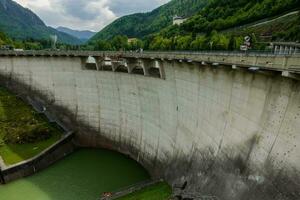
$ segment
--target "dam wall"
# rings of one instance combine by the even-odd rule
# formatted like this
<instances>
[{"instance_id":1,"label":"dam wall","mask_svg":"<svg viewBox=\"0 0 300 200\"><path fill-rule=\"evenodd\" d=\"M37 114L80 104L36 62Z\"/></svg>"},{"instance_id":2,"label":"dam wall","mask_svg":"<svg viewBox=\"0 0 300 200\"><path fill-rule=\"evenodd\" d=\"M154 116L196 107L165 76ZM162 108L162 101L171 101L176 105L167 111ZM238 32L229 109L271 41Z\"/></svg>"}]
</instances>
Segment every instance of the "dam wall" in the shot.
<instances>
[{"instance_id":1,"label":"dam wall","mask_svg":"<svg viewBox=\"0 0 300 200\"><path fill-rule=\"evenodd\" d=\"M76 141L78 146L104 147L116 150L129 155L142 164L156 178L164 178L183 196L211 195L219 199L229 200L252 199L300 199L300 82L290 78L285 78L277 73L252 72L244 69L233 69L221 65L215 66L173 61L158 61L164 72L164 79L118 72L88 70L82 57L24 57L0 57L0 73L2 81L8 88L35 97L54 110L61 120L76 130Z\"/></svg>"}]
</instances>

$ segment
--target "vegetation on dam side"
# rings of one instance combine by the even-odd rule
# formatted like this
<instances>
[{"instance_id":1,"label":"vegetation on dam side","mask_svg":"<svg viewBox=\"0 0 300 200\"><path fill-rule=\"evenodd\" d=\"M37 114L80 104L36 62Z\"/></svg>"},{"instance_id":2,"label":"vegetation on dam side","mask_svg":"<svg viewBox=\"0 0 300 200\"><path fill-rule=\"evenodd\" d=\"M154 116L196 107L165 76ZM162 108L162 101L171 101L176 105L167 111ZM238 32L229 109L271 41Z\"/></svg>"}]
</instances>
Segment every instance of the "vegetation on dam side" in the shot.
<instances>
[{"instance_id":1,"label":"vegetation on dam side","mask_svg":"<svg viewBox=\"0 0 300 200\"><path fill-rule=\"evenodd\" d=\"M62 134L61 130L53 125L47 122L47 120L37 113L28 105L17 97L9 92L4 88L0 86L0 155L4 161L6 165L11 165L30 158L35 156L60 139Z\"/></svg>"}]
</instances>

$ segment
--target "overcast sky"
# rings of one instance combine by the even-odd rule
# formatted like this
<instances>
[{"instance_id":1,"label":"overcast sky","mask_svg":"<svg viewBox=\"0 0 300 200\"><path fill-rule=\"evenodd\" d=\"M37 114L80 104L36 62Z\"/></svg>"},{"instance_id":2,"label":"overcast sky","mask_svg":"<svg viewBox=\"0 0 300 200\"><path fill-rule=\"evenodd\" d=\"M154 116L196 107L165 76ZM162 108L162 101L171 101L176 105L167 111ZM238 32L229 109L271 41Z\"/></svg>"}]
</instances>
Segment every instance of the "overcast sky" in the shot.
<instances>
[{"instance_id":1,"label":"overcast sky","mask_svg":"<svg viewBox=\"0 0 300 200\"><path fill-rule=\"evenodd\" d=\"M149 11L171 0L14 0L23 6L28 8L35 12L47 25L54 27L63 26L75 29L82 30L91 30L98 31L118 17L129 14L137 12L142 12Z\"/></svg>"}]
</instances>

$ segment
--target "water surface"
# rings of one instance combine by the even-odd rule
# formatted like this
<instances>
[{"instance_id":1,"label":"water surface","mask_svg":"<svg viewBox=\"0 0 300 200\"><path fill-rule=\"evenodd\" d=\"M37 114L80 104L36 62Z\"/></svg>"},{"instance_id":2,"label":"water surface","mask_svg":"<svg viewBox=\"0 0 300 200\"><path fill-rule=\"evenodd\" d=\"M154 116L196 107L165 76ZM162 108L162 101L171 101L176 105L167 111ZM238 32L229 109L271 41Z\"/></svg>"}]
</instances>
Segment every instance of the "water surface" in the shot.
<instances>
[{"instance_id":1,"label":"water surface","mask_svg":"<svg viewBox=\"0 0 300 200\"><path fill-rule=\"evenodd\" d=\"M16 181L3 186L0 185L0 200L95 200L100 198L103 192L108 192L149 179L149 175L139 164L125 156L115 152L99 149L81 149L61 161L46 169L32 176L22 179Z\"/></svg>"}]
</instances>

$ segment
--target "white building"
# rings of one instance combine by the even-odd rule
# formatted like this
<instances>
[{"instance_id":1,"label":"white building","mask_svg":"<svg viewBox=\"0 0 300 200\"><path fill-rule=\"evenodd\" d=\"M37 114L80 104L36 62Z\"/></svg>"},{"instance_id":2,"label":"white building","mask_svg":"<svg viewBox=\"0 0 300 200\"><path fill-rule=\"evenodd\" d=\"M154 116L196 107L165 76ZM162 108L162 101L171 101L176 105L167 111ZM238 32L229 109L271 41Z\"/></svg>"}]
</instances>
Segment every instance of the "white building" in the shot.
<instances>
[{"instance_id":1,"label":"white building","mask_svg":"<svg viewBox=\"0 0 300 200\"><path fill-rule=\"evenodd\" d=\"M176 16L174 16L173 19L173 25L179 25L183 23L185 20L186 22L186 19L182 17Z\"/></svg>"}]
</instances>

